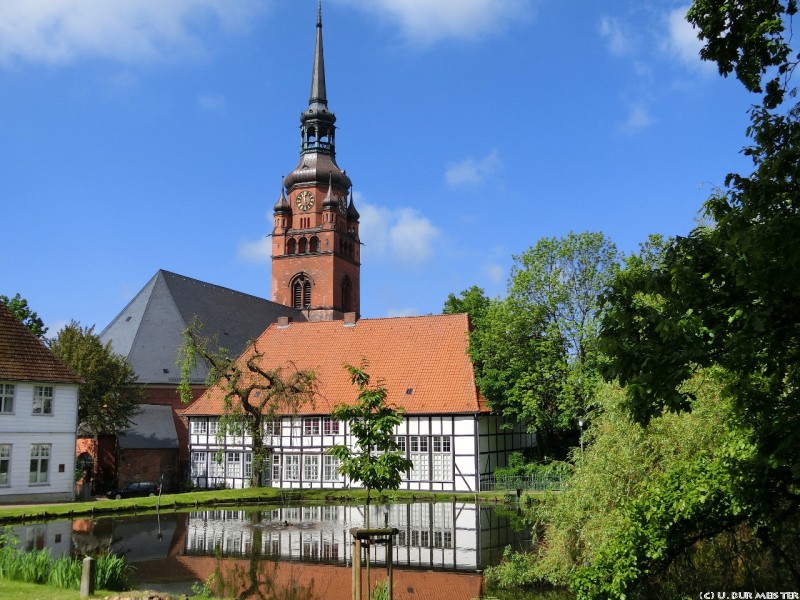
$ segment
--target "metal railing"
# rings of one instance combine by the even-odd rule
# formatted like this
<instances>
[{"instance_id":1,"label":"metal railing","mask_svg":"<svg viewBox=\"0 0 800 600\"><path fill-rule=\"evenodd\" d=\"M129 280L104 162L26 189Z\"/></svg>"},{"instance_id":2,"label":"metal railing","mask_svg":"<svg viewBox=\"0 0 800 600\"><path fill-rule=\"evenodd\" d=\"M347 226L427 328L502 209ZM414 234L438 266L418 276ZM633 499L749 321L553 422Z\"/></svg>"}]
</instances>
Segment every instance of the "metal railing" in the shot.
<instances>
[{"instance_id":1,"label":"metal railing","mask_svg":"<svg viewBox=\"0 0 800 600\"><path fill-rule=\"evenodd\" d=\"M513 491L519 490L534 491L544 491L546 490L555 491L563 489L564 483L567 477L554 475L548 476L539 475L521 476L506 476L482 475L480 479L480 491L502 491L506 490Z\"/></svg>"}]
</instances>

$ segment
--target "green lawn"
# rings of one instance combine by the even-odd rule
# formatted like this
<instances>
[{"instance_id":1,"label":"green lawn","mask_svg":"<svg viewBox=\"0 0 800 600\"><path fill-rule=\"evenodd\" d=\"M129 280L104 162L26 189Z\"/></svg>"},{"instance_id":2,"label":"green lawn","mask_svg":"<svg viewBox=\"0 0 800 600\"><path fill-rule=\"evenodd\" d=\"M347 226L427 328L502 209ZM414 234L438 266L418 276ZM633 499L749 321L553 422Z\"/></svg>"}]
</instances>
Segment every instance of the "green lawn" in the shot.
<instances>
[{"instance_id":1,"label":"green lawn","mask_svg":"<svg viewBox=\"0 0 800 600\"><path fill-rule=\"evenodd\" d=\"M49 586L11 581L0 579L0 597L4 600L80 600L80 592L77 590L66 590ZM123 595L126 593L99 590L90 598L102 598Z\"/></svg>"}]
</instances>

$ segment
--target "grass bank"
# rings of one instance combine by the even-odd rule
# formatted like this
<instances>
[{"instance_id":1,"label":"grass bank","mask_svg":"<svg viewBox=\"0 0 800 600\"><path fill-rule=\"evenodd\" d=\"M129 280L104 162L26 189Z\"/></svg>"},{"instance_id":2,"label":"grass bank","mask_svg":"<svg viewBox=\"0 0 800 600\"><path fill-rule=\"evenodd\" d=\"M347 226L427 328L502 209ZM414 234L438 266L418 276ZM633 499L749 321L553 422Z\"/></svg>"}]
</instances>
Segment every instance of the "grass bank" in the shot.
<instances>
[{"instance_id":1,"label":"grass bank","mask_svg":"<svg viewBox=\"0 0 800 600\"><path fill-rule=\"evenodd\" d=\"M331 503L365 503L366 494L364 490L323 489L303 490L290 490L275 488L247 488L190 492L163 495L160 499L160 510L172 510L223 506L262 505L281 505L288 502ZM43 504L19 506L0 506L0 525L5 525L67 517L96 516L153 512L159 504L159 499L155 497L146 497L120 500L102 500L57 504ZM371 501L375 503L390 502L412 502L416 501L439 502L459 501L496 503L517 501L516 493L502 492L461 493L443 492L393 491L380 496L372 495ZM542 497L546 492L524 492L523 499Z\"/></svg>"}]
</instances>

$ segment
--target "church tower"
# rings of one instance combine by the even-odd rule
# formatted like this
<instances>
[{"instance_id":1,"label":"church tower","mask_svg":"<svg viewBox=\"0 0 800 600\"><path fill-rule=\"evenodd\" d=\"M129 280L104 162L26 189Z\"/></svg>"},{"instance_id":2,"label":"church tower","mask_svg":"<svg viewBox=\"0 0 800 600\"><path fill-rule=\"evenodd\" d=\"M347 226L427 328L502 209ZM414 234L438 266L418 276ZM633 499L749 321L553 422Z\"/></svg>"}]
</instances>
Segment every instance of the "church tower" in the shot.
<instances>
[{"instance_id":1,"label":"church tower","mask_svg":"<svg viewBox=\"0 0 800 600\"><path fill-rule=\"evenodd\" d=\"M335 320L350 312L360 315L360 263L359 214L354 205L351 179L337 166L335 154L335 115L328 109L324 65L321 4L320 0L317 16L316 39L309 106L300 116L301 146L299 164L282 182L279 198L274 207L271 295L274 302L302 310L311 321Z\"/></svg>"}]
</instances>

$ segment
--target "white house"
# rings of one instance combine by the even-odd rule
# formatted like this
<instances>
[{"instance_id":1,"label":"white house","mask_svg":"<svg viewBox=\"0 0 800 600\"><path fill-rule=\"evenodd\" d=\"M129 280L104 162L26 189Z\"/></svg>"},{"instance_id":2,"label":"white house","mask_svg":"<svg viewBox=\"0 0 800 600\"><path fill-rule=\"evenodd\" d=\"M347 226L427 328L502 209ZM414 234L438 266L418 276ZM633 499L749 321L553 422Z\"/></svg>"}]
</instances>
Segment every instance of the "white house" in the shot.
<instances>
[{"instance_id":1,"label":"white house","mask_svg":"<svg viewBox=\"0 0 800 600\"><path fill-rule=\"evenodd\" d=\"M535 445L535 437L518 424L504 429L501 418L491 414L475 383L473 366L468 353L469 324L466 314L355 320L354 315L347 315L344 321L290 323L286 318L269 327L239 359L243 363L256 352L262 354L258 365L267 370L281 367L315 371L318 388L313 403L300 407L296 413L279 413L265 428L270 455L267 473L268 485L285 488L340 488L352 485L338 474L336 460L325 451L336 443L356 446L346 423L330 419L334 405L355 403L359 390L351 384L344 364L360 365L365 358L369 375L387 388L389 402L404 410L404 421L395 431L397 444L414 466L404 479L400 489L474 492L480 490L481 476L492 474L496 467L505 465L509 453ZM190 423L191 481L200 488L224 485L232 489L247 486L252 470L252 453L250 437L218 437L218 422L223 410L224 391L215 385L183 413Z\"/></svg>"},{"instance_id":2,"label":"white house","mask_svg":"<svg viewBox=\"0 0 800 600\"><path fill-rule=\"evenodd\" d=\"M79 377L62 362L12 314L4 304L0 303L0 503L70 501L74 495L75 449L78 413L78 397Z\"/></svg>"}]
</instances>

